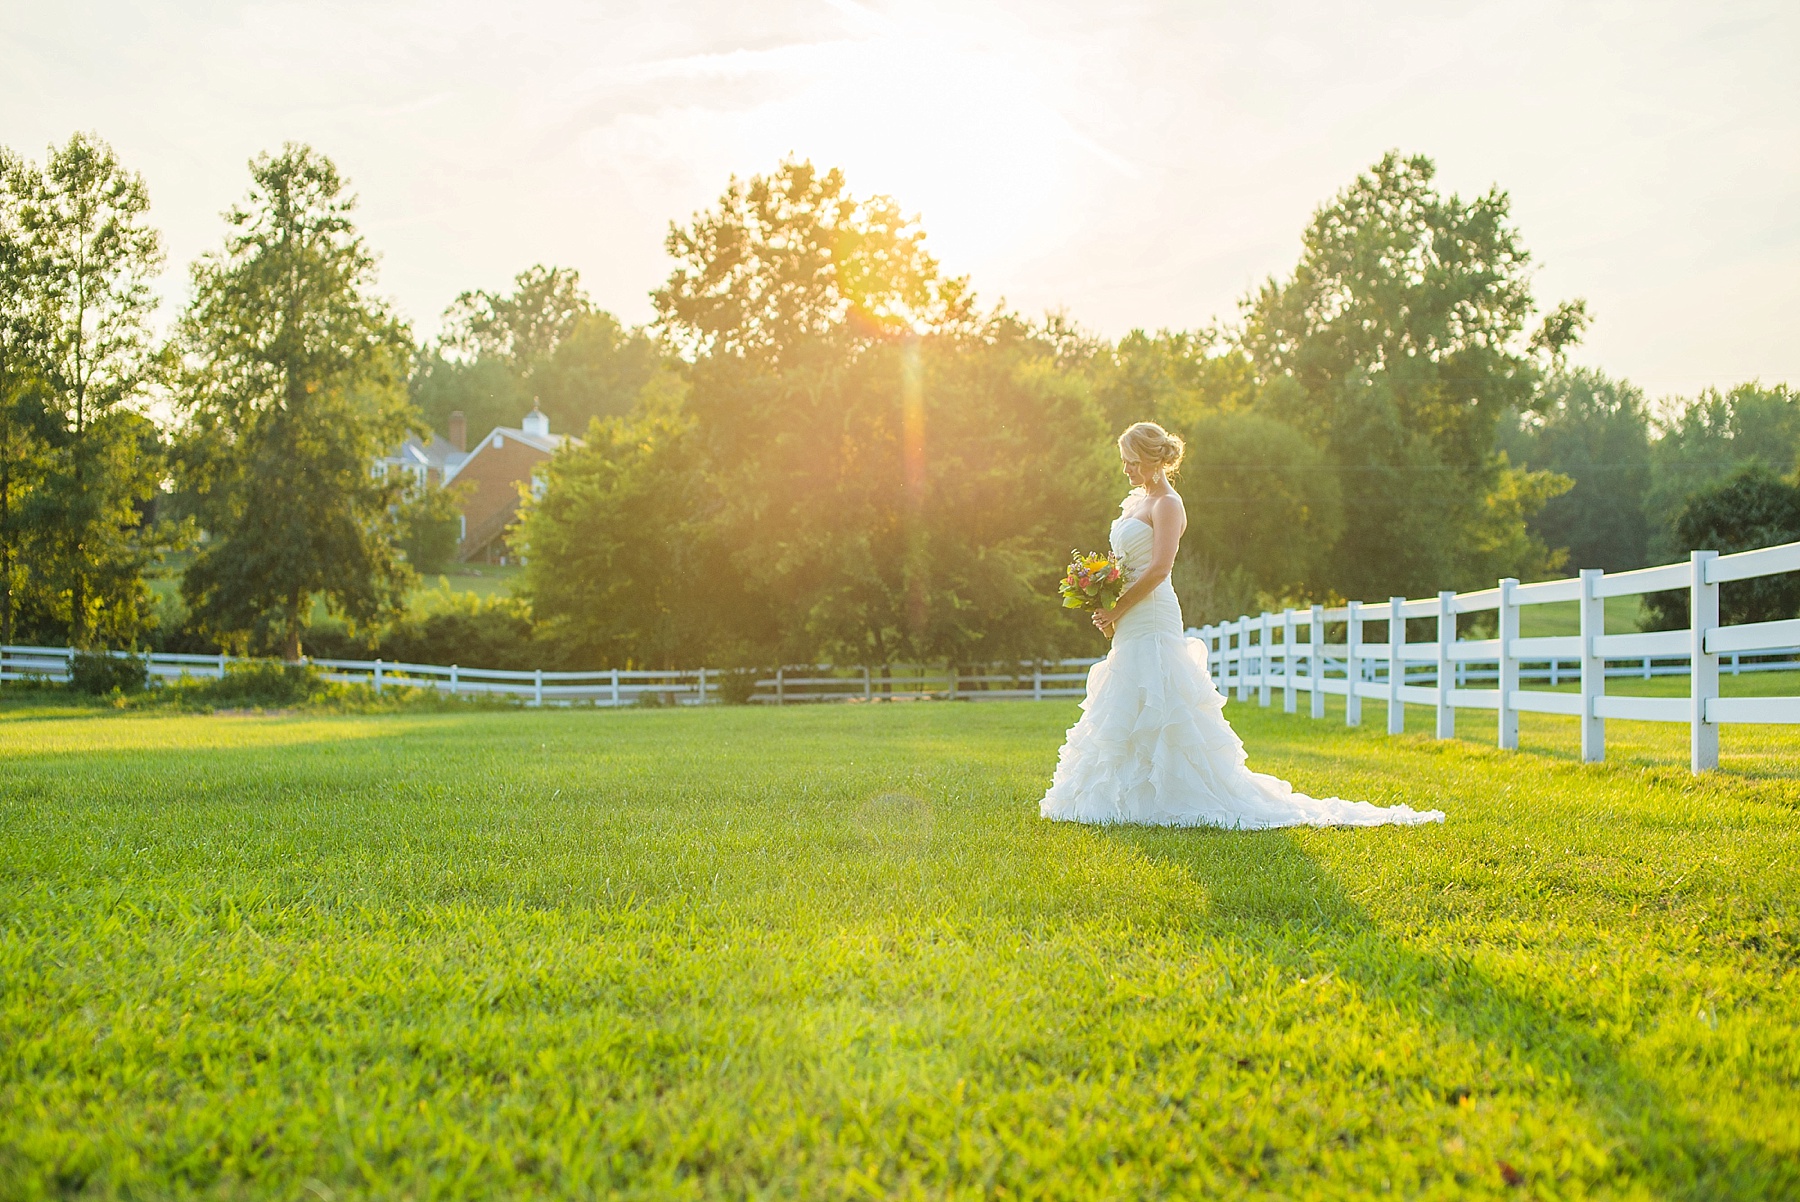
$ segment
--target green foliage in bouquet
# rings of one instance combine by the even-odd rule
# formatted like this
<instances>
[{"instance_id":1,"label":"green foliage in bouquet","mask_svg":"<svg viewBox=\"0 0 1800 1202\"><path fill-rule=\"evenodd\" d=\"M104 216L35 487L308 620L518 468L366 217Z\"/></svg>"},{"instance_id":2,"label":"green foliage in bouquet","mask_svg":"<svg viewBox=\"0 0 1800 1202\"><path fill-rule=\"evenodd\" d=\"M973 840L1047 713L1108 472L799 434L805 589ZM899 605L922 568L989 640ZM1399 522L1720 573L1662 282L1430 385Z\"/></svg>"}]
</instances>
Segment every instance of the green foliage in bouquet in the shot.
<instances>
[{"instance_id":1,"label":"green foliage in bouquet","mask_svg":"<svg viewBox=\"0 0 1800 1202\"><path fill-rule=\"evenodd\" d=\"M1083 553L1076 551L1059 586L1064 608L1092 610L1111 608L1117 601L1125 586L1122 567L1114 557L1100 553Z\"/></svg>"}]
</instances>

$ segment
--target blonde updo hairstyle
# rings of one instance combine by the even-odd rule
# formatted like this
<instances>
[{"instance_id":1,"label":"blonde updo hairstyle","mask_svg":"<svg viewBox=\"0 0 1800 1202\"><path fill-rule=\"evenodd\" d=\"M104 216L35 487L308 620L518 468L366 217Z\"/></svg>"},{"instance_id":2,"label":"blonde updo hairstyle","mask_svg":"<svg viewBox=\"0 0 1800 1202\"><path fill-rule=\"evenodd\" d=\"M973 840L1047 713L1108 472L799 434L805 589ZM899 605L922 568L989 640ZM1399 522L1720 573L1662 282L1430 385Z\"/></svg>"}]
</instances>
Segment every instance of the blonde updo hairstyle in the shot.
<instances>
[{"instance_id":1,"label":"blonde updo hairstyle","mask_svg":"<svg viewBox=\"0 0 1800 1202\"><path fill-rule=\"evenodd\" d=\"M1120 435L1118 444L1122 457L1126 460L1161 472L1165 478L1173 477L1179 469L1186 447L1180 436L1169 432L1154 422L1143 421L1133 424Z\"/></svg>"}]
</instances>

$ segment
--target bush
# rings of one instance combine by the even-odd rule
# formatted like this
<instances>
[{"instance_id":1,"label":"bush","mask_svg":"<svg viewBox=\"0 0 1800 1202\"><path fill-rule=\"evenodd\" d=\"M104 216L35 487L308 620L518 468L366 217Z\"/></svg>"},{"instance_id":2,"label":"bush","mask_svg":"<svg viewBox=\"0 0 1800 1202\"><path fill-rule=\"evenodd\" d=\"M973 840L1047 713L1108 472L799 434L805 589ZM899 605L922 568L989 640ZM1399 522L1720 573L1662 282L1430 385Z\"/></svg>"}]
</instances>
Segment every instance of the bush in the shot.
<instances>
[{"instance_id":1,"label":"bush","mask_svg":"<svg viewBox=\"0 0 1800 1202\"><path fill-rule=\"evenodd\" d=\"M455 560L461 536L460 506L468 490L466 485L417 489L401 506L399 512L399 544L415 571L425 576L435 575L447 569Z\"/></svg>"},{"instance_id":2,"label":"bush","mask_svg":"<svg viewBox=\"0 0 1800 1202\"><path fill-rule=\"evenodd\" d=\"M529 670L547 665L542 662L544 648L534 640L532 622L523 604L506 597L483 603L470 598L473 603L457 611L435 613L421 620L406 621L385 632L378 643L380 657L394 661L515 670Z\"/></svg>"},{"instance_id":3,"label":"bush","mask_svg":"<svg viewBox=\"0 0 1800 1202\"><path fill-rule=\"evenodd\" d=\"M1788 482L1758 463L1740 471L1722 485L1690 495L1674 525L1681 546L1697 550L1715 550L1725 555L1800 540L1800 485ZM1800 572L1723 583L1720 592L1720 621L1726 625L1788 619L1800 612ZM1651 594L1646 600L1652 628L1679 629L1689 625L1687 591Z\"/></svg>"},{"instance_id":4,"label":"bush","mask_svg":"<svg viewBox=\"0 0 1800 1202\"><path fill-rule=\"evenodd\" d=\"M722 669L709 683L709 692L715 689L718 697L724 704L739 705L749 704L762 673L759 669L748 668Z\"/></svg>"},{"instance_id":5,"label":"bush","mask_svg":"<svg viewBox=\"0 0 1800 1202\"><path fill-rule=\"evenodd\" d=\"M111 694L115 689L122 693L134 693L145 689L148 678L148 661L139 656L81 652L77 651L71 664L70 685L74 690L100 696Z\"/></svg>"},{"instance_id":6,"label":"bush","mask_svg":"<svg viewBox=\"0 0 1800 1202\"><path fill-rule=\"evenodd\" d=\"M180 688L184 699L203 703L263 707L293 706L308 701L325 693L330 686L310 664L293 664L276 661L252 661L229 665L222 679L184 681Z\"/></svg>"}]
</instances>

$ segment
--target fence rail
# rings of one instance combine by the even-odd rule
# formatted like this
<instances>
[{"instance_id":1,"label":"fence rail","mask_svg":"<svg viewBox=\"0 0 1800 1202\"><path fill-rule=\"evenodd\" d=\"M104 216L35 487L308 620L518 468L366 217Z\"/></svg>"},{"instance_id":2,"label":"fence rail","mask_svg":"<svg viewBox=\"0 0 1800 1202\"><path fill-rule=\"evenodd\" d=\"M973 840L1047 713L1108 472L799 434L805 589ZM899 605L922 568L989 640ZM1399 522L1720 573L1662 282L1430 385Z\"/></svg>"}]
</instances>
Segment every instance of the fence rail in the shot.
<instances>
[{"instance_id":1,"label":"fence rail","mask_svg":"<svg viewBox=\"0 0 1800 1202\"><path fill-rule=\"evenodd\" d=\"M1517 749L1519 713L1551 713L1579 718L1583 760L1603 761L1607 718L1688 723L1691 766L1698 773L1718 766L1718 726L1729 723L1800 723L1800 696L1723 697L1720 674L1800 669L1800 619L1729 625L1719 622L1719 588L1727 583L1800 570L1800 542L1729 555L1695 551L1687 562L1611 574L1589 569L1574 578L1524 584L1509 577L1490 590L1265 613L1188 632L1206 641L1214 677L1225 693L1268 706L1278 688L1290 713L1306 693L1312 718L1323 717L1326 696L1344 696L1346 723L1360 725L1363 701L1386 702L1388 732L1403 732L1407 703L1434 706L1437 738L1454 737L1457 709L1497 710L1499 746ZM515 671L365 660L311 660L328 681L429 688L455 695L512 697L534 705L704 704L722 699L727 672L704 668L689 670ZM784 666L751 682L748 700L757 704L928 699L991 700L1082 696L1091 658L988 665ZM1609 635L1604 632L1604 599L1672 590L1689 592L1690 630ZM0 681L69 679L74 653L66 648L0 646ZM226 655L147 655L153 684L188 676L223 678L234 661ZM1580 634L1521 638L1520 613L1528 605L1578 603ZM1689 696L1670 698L1608 695L1608 679L1687 675ZM1494 612L1496 638L1460 638L1458 618ZM1434 638L1409 641L1407 621L1431 622ZM1365 638L1369 625L1385 626L1381 640ZM1341 627L1342 641L1326 641L1330 627ZM1553 691L1577 682L1578 692Z\"/></svg>"},{"instance_id":2,"label":"fence rail","mask_svg":"<svg viewBox=\"0 0 1800 1202\"><path fill-rule=\"evenodd\" d=\"M379 692L391 686L428 688L452 695L515 698L529 705L586 704L607 707L645 703L688 705L722 701L724 678L735 675L732 670L608 670L581 672L488 669L375 660L314 659L309 661L328 682L367 684ZM946 699L989 700L1082 696L1091 658L966 667L935 665L888 665L884 668L790 665L760 673L749 685L749 703L778 705L807 702ZM69 682L75 653L67 647L0 646L0 682L38 680ZM255 662L230 656L153 653L143 656L152 686L183 678L223 679L232 664Z\"/></svg>"},{"instance_id":3,"label":"fence rail","mask_svg":"<svg viewBox=\"0 0 1800 1202\"><path fill-rule=\"evenodd\" d=\"M1360 725L1364 700L1386 702L1388 733L1402 733L1407 703L1434 706L1436 737L1453 738L1457 709L1497 710L1499 746L1517 750L1519 713L1567 714L1580 720L1583 761L1603 761L1607 718L1686 723L1690 728L1690 764L1695 773L1716 768L1721 723L1800 723L1800 696L1721 697L1720 674L1800 669L1800 619L1729 625L1720 623L1719 589L1725 583L1800 571L1800 542L1739 553L1693 552L1688 562L1610 574L1590 568L1574 578L1525 584L1504 578L1497 587L1468 593L1440 592L1435 599L1390 598L1387 602L1269 612L1200 628L1219 688L1267 706L1278 688L1287 712L1297 712L1299 693L1309 694L1309 714L1319 719L1328 694L1345 697L1345 723ZM1604 632L1604 599L1676 590L1689 592L1689 630L1610 635ZM1527 605L1578 604L1579 635L1521 638L1520 613ZM1608 696L1607 679L1685 674L1690 680L1687 698ZM1460 639L1458 617L1495 612L1496 638ZM1408 620L1433 621L1434 638L1410 642ZM1578 681L1578 693L1524 688L1539 680L1554 687ZM1379 641L1366 638L1370 624L1383 627ZM1341 628L1343 642L1326 641L1331 627Z\"/></svg>"}]
</instances>

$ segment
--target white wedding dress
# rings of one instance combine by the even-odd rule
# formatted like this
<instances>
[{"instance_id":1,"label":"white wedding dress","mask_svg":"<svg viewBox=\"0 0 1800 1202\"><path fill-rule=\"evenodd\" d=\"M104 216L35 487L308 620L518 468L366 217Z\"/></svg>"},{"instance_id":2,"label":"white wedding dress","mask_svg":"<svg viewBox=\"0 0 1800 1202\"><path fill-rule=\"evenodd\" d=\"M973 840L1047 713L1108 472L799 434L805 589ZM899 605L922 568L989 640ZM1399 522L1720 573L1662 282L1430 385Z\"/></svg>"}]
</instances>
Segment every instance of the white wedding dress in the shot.
<instances>
[{"instance_id":1,"label":"white wedding dress","mask_svg":"<svg viewBox=\"0 0 1800 1202\"><path fill-rule=\"evenodd\" d=\"M1186 637L1177 596L1167 579L1119 619L1109 655L1090 670L1082 716L1068 732L1051 784L1039 807L1044 818L1089 823L1257 829L1290 826L1362 826L1443 822L1442 810L1416 811L1405 805L1383 808L1368 803L1305 796L1277 777L1249 771L1243 744L1222 714L1226 702L1209 675L1205 642ZM1145 569L1151 557L1152 529L1136 517L1121 517L1111 525L1111 546L1130 581Z\"/></svg>"}]
</instances>

